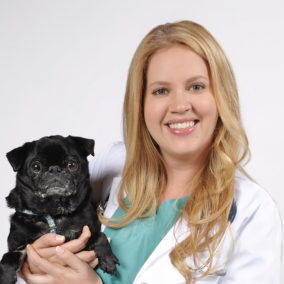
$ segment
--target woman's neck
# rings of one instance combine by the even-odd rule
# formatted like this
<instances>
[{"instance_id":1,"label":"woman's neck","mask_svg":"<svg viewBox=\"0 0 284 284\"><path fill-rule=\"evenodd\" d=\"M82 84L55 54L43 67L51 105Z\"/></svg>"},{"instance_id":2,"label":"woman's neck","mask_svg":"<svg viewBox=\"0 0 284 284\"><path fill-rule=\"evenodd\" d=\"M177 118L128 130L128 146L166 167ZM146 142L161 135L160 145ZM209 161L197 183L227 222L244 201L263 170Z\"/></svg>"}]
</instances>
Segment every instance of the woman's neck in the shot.
<instances>
[{"instance_id":1,"label":"woman's neck","mask_svg":"<svg viewBox=\"0 0 284 284\"><path fill-rule=\"evenodd\" d=\"M202 166L205 161L199 157L199 159L180 159L167 156L163 155L167 174L167 183L164 189L163 188L163 193L161 198L161 202L169 199L180 198L184 197L191 194L193 189L189 185L195 175Z\"/></svg>"}]
</instances>

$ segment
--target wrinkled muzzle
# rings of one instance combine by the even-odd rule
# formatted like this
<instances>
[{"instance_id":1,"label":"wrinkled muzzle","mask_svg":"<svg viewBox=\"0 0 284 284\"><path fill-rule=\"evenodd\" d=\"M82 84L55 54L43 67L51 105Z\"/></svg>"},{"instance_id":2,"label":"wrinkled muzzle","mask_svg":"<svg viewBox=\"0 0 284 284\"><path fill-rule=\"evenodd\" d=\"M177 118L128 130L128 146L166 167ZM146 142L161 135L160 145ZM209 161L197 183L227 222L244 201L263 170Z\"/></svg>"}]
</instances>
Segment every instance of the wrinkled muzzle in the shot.
<instances>
[{"instance_id":1,"label":"wrinkled muzzle","mask_svg":"<svg viewBox=\"0 0 284 284\"><path fill-rule=\"evenodd\" d=\"M55 195L64 196L70 196L76 193L76 188L74 178L71 174L64 171L60 171L59 170L55 171L49 171L44 173L41 178L39 182L37 188L39 189L34 193L42 198Z\"/></svg>"}]
</instances>

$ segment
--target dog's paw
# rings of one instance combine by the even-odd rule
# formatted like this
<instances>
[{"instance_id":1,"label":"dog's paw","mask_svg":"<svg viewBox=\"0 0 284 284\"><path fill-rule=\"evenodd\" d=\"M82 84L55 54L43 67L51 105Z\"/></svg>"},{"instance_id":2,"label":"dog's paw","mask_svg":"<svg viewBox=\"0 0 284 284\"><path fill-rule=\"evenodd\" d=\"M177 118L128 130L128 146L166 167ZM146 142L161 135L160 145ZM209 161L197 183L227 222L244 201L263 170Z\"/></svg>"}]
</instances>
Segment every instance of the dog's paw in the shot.
<instances>
[{"instance_id":1,"label":"dog's paw","mask_svg":"<svg viewBox=\"0 0 284 284\"><path fill-rule=\"evenodd\" d=\"M111 253L98 258L99 262L98 266L105 272L109 274L114 275L116 272L116 267L117 263L119 266L119 262L118 260L115 256L115 255Z\"/></svg>"},{"instance_id":2,"label":"dog's paw","mask_svg":"<svg viewBox=\"0 0 284 284\"><path fill-rule=\"evenodd\" d=\"M17 276L16 274L18 269L20 268L21 260L23 256L22 252L14 251L16 252L11 251L4 254L1 260L0 267L0 284L15 284L17 281Z\"/></svg>"},{"instance_id":3,"label":"dog's paw","mask_svg":"<svg viewBox=\"0 0 284 284\"><path fill-rule=\"evenodd\" d=\"M1 264L0 265L0 284L15 284L17 280L17 278L16 274L12 272L7 269Z\"/></svg>"}]
</instances>

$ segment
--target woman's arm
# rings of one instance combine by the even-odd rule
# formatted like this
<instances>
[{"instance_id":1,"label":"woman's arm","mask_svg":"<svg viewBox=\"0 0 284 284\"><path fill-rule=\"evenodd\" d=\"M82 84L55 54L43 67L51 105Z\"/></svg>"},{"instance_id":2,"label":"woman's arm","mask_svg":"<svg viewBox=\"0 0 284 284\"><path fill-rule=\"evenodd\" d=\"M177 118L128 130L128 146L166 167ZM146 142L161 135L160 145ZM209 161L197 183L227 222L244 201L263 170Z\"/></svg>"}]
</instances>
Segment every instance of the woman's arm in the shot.
<instances>
[{"instance_id":1,"label":"woman's arm","mask_svg":"<svg viewBox=\"0 0 284 284\"><path fill-rule=\"evenodd\" d=\"M221 284L249 284L253 283L262 284L280 284L280 278L282 251L282 226L280 216L276 206L269 196L258 203L256 199L251 201L257 205L251 205L252 210L246 215L241 224L237 229L238 233L235 245L236 245L234 255L228 264L226 276L222 277L218 283ZM247 209L244 208L240 208L238 215Z\"/></svg>"},{"instance_id":2,"label":"woman's arm","mask_svg":"<svg viewBox=\"0 0 284 284\"><path fill-rule=\"evenodd\" d=\"M125 145L121 142L117 142L112 144L107 147L102 151L100 153L96 154L94 159L92 159L89 163L90 181L92 189L92 196L93 200L98 201L105 201L108 197L111 189L112 183L114 178L121 175L123 168L125 160Z\"/></svg>"}]
</instances>

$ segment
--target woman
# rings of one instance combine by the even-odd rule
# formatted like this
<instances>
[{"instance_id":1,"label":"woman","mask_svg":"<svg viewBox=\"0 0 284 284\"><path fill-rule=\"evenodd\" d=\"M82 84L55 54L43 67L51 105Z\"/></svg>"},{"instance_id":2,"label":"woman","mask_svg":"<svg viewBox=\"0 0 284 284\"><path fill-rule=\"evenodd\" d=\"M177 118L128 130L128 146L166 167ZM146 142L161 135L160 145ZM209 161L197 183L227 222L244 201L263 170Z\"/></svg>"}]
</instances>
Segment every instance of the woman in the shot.
<instances>
[{"instance_id":1,"label":"woman","mask_svg":"<svg viewBox=\"0 0 284 284\"><path fill-rule=\"evenodd\" d=\"M88 237L88 228L85 229L80 239L65 244L49 235L44 236L27 248L28 260L23 269L24 276L29 283L102 283L171 283L259 283L280 283L281 221L274 203L265 191L248 178L242 167L249 153L247 139L241 123L237 90L234 76L229 63L217 42L204 28L193 22L184 21L155 27L140 43L130 66L124 104L124 144L115 144L90 165L92 179L95 185L103 187L105 197L110 192L108 203L102 221L106 226L105 233L112 239L111 245L120 262L117 275L111 277L97 270L99 277L91 269L96 263L91 253L81 252Z\"/></svg>"}]
</instances>

